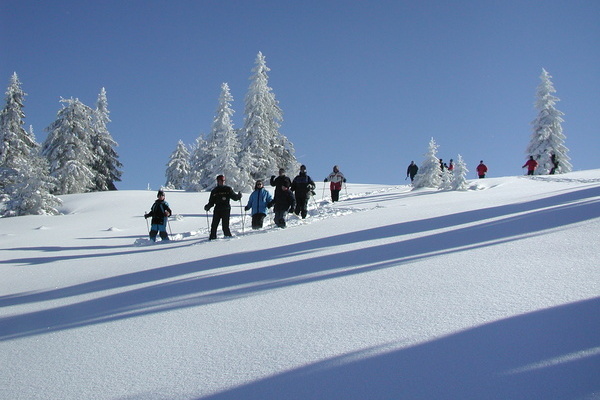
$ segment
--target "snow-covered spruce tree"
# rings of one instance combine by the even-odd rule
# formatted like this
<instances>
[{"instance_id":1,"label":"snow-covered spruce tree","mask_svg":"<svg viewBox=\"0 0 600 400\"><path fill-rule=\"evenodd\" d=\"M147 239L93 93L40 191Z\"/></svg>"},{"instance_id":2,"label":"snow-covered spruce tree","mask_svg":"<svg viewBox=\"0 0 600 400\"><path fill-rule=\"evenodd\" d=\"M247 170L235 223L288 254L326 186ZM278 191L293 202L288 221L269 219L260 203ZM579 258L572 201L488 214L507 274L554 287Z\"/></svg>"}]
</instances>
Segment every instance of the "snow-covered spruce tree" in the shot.
<instances>
[{"instance_id":1,"label":"snow-covered spruce tree","mask_svg":"<svg viewBox=\"0 0 600 400\"><path fill-rule=\"evenodd\" d=\"M50 165L50 175L57 180L56 194L67 194L88 192L94 189L94 174L90 166L94 164L95 158L92 149L90 136L93 110L76 99L60 99L64 104L62 109L57 114L57 119L46 129L49 133L42 147L42 153L47 159Z\"/></svg>"},{"instance_id":2,"label":"snow-covered spruce tree","mask_svg":"<svg viewBox=\"0 0 600 400\"><path fill-rule=\"evenodd\" d=\"M418 170L413 183L413 189L422 188L424 187L439 188L441 181L441 172L439 158L436 156L438 147L433 137L429 143L428 152L424 154L425 158Z\"/></svg>"},{"instance_id":3,"label":"snow-covered spruce tree","mask_svg":"<svg viewBox=\"0 0 600 400\"><path fill-rule=\"evenodd\" d=\"M23 127L25 115L23 111L25 94L21 88L21 84L16 73L14 73L6 93L6 105L0 113L0 201L5 202L1 208L1 215L8 216L51 214L58 214L57 208L62 202L50 193L53 188L53 182L48 173L48 166L44 159L39 155L39 145L36 141L32 128L28 133Z\"/></svg>"},{"instance_id":4,"label":"snow-covered spruce tree","mask_svg":"<svg viewBox=\"0 0 600 400\"><path fill-rule=\"evenodd\" d=\"M268 77L267 72L271 70L266 66L265 56L259 51L255 62L255 66L252 70L251 83L245 99L245 113L244 126L240 133L240 142L244 150L239 161L240 166L249 176L247 184L252 188L255 179L263 179L271 175L280 168L285 168L289 170L295 170L298 164L295 158L293 145L287 138L279 133L280 123L283 119L283 114L272 90L268 85Z\"/></svg>"},{"instance_id":5,"label":"snow-covered spruce tree","mask_svg":"<svg viewBox=\"0 0 600 400\"><path fill-rule=\"evenodd\" d=\"M246 190L251 188L248 183L248 176L242 171L237 162L241 149L237 133L233 126L232 116L234 111L231 107L231 102L234 101L227 83L223 83L221 87L221 93L219 97L218 105L210 133L207 140L208 144L207 149L207 157L202 180L202 185L210 190L216 186L216 176L222 173L226 178L227 184L237 191Z\"/></svg>"},{"instance_id":6,"label":"snow-covered spruce tree","mask_svg":"<svg viewBox=\"0 0 600 400\"><path fill-rule=\"evenodd\" d=\"M202 134L194 141L196 142L192 145L189 163L189 172L186 177L185 185L184 187L186 191L199 192L203 190L202 181L202 177L204 170L204 166L206 162L206 151L207 143Z\"/></svg>"},{"instance_id":7,"label":"snow-covered spruce tree","mask_svg":"<svg viewBox=\"0 0 600 400\"><path fill-rule=\"evenodd\" d=\"M536 119L532 122L533 130L527 150L527 158L532 155L539 165L535 173L538 174L548 174L553 168L552 156L558 162L558 166L553 173L564 173L572 171L572 167L565 142L566 137L563 133L561 123L565 121L561 118L564 114L555 108L555 103L560 100L552 94L556 92L551 80L552 76L544 69L542 69L541 82L537 89L535 106L538 111Z\"/></svg>"},{"instance_id":8,"label":"snow-covered spruce tree","mask_svg":"<svg viewBox=\"0 0 600 400\"><path fill-rule=\"evenodd\" d=\"M460 191L468 190L467 173L469 172L463 159L459 153L452 175L451 186L451 190Z\"/></svg>"},{"instance_id":9,"label":"snow-covered spruce tree","mask_svg":"<svg viewBox=\"0 0 600 400\"><path fill-rule=\"evenodd\" d=\"M122 173L121 168L122 164L118 159L118 155L114 148L118 146L107 129L107 124L111 121L109 117L108 104L105 88L102 88L98 96L97 102L97 106L93 114L92 123L92 132L91 137L92 153L96 156L91 166L94 174L94 191L99 191L116 190L115 181L120 181Z\"/></svg>"},{"instance_id":10,"label":"snow-covered spruce tree","mask_svg":"<svg viewBox=\"0 0 600 400\"><path fill-rule=\"evenodd\" d=\"M183 190L185 187L187 176L190 171L190 153L187 148L181 140L179 140L176 148L170 156L165 175L166 177L166 182L165 187L168 189Z\"/></svg>"}]
</instances>

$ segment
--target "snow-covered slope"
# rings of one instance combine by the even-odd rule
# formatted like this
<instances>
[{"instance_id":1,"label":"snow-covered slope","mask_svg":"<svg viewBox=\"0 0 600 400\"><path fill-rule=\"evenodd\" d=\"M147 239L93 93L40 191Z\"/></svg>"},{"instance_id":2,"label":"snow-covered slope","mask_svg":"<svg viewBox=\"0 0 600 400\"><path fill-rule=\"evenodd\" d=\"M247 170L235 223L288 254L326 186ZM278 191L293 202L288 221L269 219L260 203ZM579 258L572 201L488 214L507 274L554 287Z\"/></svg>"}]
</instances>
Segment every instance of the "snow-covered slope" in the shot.
<instances>
[{"instance_id":1,"label":"snow-covered slope","mask_svg":"<svg viewBox=\"0 0 600 400\"><path fill-rule=\"evenodd\" d=\"M349 184L339 204L320 199L328 192L319 187L307 221L290 216L287 229L249 230L249 216L243 219L239 202L234 204L232 222L235 239L207 242L206 193L167 192L167 200L176 215L169 222L175 241L149 245L144 239L148 230L143 215L155 199L155 192L129 191L62 196L64 215L0 218L0 399L548 399L600 399L600 169L546 177L509 177L471 181L471 190L465 192L411 191L409 187Z\"/></svg>"}]
</instances>

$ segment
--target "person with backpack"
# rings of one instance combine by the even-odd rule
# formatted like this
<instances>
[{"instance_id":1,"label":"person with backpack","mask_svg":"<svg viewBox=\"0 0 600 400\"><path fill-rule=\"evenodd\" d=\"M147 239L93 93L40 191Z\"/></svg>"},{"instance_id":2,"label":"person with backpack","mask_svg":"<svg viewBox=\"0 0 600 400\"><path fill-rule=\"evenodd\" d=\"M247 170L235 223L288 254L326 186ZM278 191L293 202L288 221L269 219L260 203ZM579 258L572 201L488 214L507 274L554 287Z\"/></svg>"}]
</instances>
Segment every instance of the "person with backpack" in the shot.
<instances>
[{"instance_id":1,"label":"person with backpack","mask_svg":"<svg viewBox=\"0 0 600 400\"><path fill-rule=\"evenodd\" d=\"M415 177L417 173L419 168L418 167L413 160L411 162L407 169L407 179L410 175L411 183L414 181L414 177Z\"/></svg>"},{"instance_id":2,"label":"person with backpack","mask_svg":"<svg viewBox=\"0 0 600 400\"><path fill-rule=\"evenodd\" d=\"M346 183L346 179L339 169L336 164L333 168L333 172L328 175L328 177L324 179L324 182L330 182L330 189L332 201L333 202L339 201L339 194L342 188L342 183Z\"/></svg>"},{"instance_id":3,"label":"person with backpack","mask_svg":"<svg viewBox=\"0 0 600 400\"><path fill-rule=\"evenodd\" d=\"M527 175L534 175L535 170L538 166L538 165L537 161L535 161L533 156L530 156L529 160L522 166L522 168L527 167Z\"/></svg>"},{"instance_id":4,"label":"person with backpack","mask_svg":"<svg viewBox=\"0 0 600 400\"><path fill-rule=\"evenodd\" d=\"M229 224L231 209L230 200L238 201L242 199L242 192L235 193L231 187L225 185L225 177L222 175L217 175L217 185L211 192L209 196L209 202L204 206L205 211L209 211L214 206L213 218L211 226L211 230L209 240L213 240L217 238L217 229L220 222L222 222L222 229L225 237L232 237Z\"/></svg>"},{"instance_id":5,"label":"person with backpack","mask_svg":"<svg viewBox=\"0 0 600 400\"><path fill-rule=\"evenodd\" d=\"M314 195L315 184L313 180L307 175L306 166L302 165L299 173L292 182L291 189L295 195L295 201L296 203L294 213L301 216L303 220L306 218L308 209L308 202L311 194Z\"/></svg>"},{"instance_id":6,"label":"person with backpack","mask_svg":"<svg viewBox=\"0 0 600 400\"><path fill-rule=\"evenodd\" d=\"M172 211L169 206L169 205L165 200L165 193L160 189L157 194L157 199L151 207L151 211L144 215L145 219L151 217L151 225L149 235L151 241L155 242L157 234L159 234L162 241L170 241L169 237L167 233L167 229L168 217L172 215Z\"/></svg>"},{"instance_id":7,"label":"person with backpack","mask_svg":"<svg viewBox=\"0 0 600 400\"><path fill-rule=\"evenodd\" d=\"M483 160L481 160L479 164L476 168L476 169L479 179L481 179L485 178L485 174L486 174L488 170L487 166L483 163Z\"/></svg>"},{"instance_id":8,"label":"person with backpack","mask_svg":"<svg viewBox=\"0 0 600 400\"><path fill-rule=\"evenodd\" d=\"M281 186L281 191L270 203L269 207L274 205L274 221L276 225L281 228L286 228L286 216L287 212L293 213L295 206L295 200L294 196L289 188L288 182L283 182Z\"/></svg>"},{"instance_id":9,"label":"person with backpack","mask_svg":"<svg viewBox=\"0 0 600 400\"><path fill-rule=\"evenodd\" d=\"M264 219L266 217L267 209L271 207L272 198L270 193L264 188L262 180L257 180L255 184L254 190L251 194L245 209L247 211L251 209L252 221L251 225L254 230L262 228Z\"/></svg>"}]
</instances>

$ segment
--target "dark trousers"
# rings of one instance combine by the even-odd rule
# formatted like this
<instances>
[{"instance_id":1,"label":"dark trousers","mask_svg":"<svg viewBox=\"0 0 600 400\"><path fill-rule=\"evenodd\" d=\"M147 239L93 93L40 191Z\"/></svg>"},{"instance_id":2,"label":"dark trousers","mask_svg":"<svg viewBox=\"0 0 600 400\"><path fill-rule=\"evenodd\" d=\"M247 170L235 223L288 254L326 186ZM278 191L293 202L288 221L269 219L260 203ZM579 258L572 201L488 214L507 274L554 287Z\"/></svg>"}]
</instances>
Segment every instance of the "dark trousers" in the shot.
<instances>
[{"instance_id":1,"label":"dark trousers","mask_svg":"<svg viewBox=\"0 0 600 400\"><path fill-rule=\"evenodd\" d=\"M252 229L259 229L263 227L263 224L264 218L267 216L263 213L258 213L253 215L252 216Z\"/></svg>"},{"instance_id":2,"label":"dark trousers","mask_svg":"<svg viewBox=\"0 0 600 400\"><path fill-rule=\"evenodd\" d=\"M339 200L339 196L340 190L331 189L331 194L332 202L340 201Z\"/></svg>"},{"instance_id":3,"label":"dark trousers","mask_svg":"<svg viewBox=\"0 0 600 400\"><path fill-rule=\"evenodd\" d=\"M295 200L296 198L296 204L294 212L296 215L300 215L303 219L307 216L307 212L308 204L309 197L305 195L296 195Z\"/></svg>"},{"instance_id":4,"label":"dark trousers","mask_svg":"<svg viewBox=\"0 0 600 400\"><path fill-rule=\"evenodd\" d=\"M222 222L222 228L224 236L232 236L229 226L230 213L230 209L217 210L215 209L213 216L211 227L210 239L217 239L217 229L220 222Z\"/></svg>"}]
</instances>

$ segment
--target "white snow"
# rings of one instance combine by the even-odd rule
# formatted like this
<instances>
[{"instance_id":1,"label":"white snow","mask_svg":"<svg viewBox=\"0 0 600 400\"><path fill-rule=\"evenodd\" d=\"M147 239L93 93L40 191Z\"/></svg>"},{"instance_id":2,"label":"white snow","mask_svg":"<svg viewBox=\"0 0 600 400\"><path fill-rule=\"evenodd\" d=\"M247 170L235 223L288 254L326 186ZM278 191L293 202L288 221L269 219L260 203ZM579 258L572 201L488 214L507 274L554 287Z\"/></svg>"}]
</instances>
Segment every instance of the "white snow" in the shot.
<instances>
[{"instance_id":1,"label":"white snow","mask_svg":"<svg viewBox=\"0 0 600 400\"><path fill-rule=\"evenodd\" d=\"M409 187L349 184L339 203L322 202L323 187L317 188L318 210L313 201L307 221L290 216L288 229L249 230L249 216L242 230L239 203L234 203L232 225L236 238L206 242L208 220L203 210L208 193L167 192L167 200L176 215L169 224L177 240L167 244L147 244L144 214L155 199L155 191L106 192L63 196L62 216L30 216L0 219L0 399L597 399L600 395L600 169L553 176L509 177L469 181L472 190L445 192L428 189L411 191Z\"/></svg>"}]
</instances>

